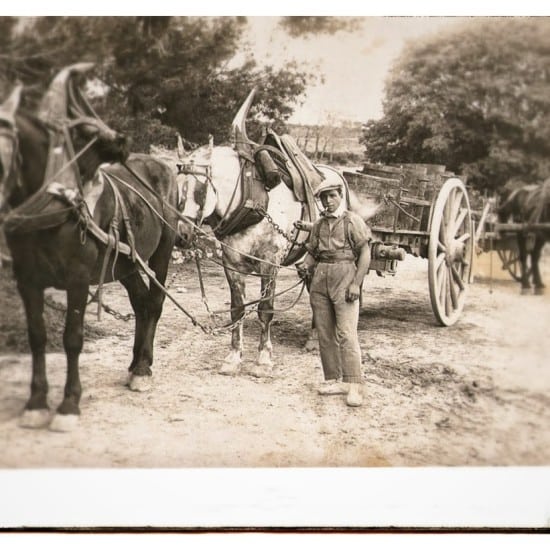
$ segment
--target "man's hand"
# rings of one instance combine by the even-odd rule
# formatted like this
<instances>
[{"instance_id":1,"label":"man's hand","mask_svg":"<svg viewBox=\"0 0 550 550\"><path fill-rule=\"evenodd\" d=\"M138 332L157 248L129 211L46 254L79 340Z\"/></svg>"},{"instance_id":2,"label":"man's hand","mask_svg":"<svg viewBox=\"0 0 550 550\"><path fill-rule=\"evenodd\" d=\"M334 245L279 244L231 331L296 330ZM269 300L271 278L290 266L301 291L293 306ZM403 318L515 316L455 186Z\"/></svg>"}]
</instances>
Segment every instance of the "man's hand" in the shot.
<instances>
[{"instance_id":1,"label":"man's hand","mask_svg":"<svg viewBox=\"0 0 550 550\"><path fill-rule=\"evenodd\" d=\"M351 302L352 302L358 299L360 294L360 287L359 285L352 282L348 287L346 291L346 301Z\"/></svg>"},{"instance_id":2,"label":"man's hand","mask_svg":"<svg viewBox=\"0 0 550 550\"><path fill-rule=\"evenodd\" d=\"M313 224L309 222L307 222L300 220L294 221L294 225L297 229L310 232L313 225Z\"/></svg>"},{"instance_id":3,"label":"man's hand","mask_svg":"<svg viewBox=\"0 0 550 550\"><path fill-rule=\"evenodd\" d=\"M311 270L308 266L303 263L299 264L296 264L296 268L299 276L301 280L307 282L308 280L311 276Z\"/></svg>"}]
</instances>

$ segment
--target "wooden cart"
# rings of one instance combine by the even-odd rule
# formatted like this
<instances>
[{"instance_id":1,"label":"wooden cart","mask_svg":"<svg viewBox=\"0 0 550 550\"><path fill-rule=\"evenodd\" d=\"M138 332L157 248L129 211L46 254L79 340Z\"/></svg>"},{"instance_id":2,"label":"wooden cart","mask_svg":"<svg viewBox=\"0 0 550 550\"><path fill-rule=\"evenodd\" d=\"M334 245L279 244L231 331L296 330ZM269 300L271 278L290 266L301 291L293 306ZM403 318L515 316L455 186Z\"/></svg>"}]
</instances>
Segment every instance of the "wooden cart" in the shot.
<instances>
[{"instance_id":1,"label":"wooden cart","mask_svg":"<svg viewBox=\"0 0 550 550\"><path fill-rule=\"evenodd\" d=\"M408 254L428 259L429 289L432 308L437 321L444 326L453 325L459 318L464 306L471 277L471 273L475 243L474 227L468 194L463 181L454 174L446 171L443 165L410 164L397 166L366 164L361 171L343 171L350 188L361 197L379 202L381 208L369 222L374 236L370 269L380 273L395 274L398 262Z\"/></svg>"}]
</instances>

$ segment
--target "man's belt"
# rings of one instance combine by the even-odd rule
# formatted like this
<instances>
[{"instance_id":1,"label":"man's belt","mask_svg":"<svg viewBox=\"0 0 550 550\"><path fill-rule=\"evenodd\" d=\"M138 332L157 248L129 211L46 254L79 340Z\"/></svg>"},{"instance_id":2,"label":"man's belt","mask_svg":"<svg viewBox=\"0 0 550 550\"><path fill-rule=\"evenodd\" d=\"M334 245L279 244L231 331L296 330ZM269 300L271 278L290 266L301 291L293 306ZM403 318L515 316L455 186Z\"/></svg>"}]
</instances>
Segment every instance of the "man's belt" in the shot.
<instances>
[{"instance_id":1,"label":"man's belt","mask_svg":"<svg viewBox=\"0 0 550 550\"><path fill-rule=\"evenodd\" d=\"M322 251L318 253L317 258L318 262L323 263L338 263L355 262L355 257L351 251Z\"/></svg>"}]
</instances>

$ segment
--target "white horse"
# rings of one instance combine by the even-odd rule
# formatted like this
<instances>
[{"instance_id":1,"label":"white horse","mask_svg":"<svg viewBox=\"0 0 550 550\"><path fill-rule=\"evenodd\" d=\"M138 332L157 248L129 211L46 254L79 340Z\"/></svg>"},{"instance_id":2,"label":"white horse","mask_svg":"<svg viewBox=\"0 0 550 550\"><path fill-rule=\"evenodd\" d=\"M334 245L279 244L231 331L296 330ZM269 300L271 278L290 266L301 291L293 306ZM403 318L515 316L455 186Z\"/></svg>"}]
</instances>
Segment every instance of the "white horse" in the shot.
<instances>
[{"instance_id":1,"label":"white horse","mask_svg":"<svg viewBox=\"0 0 550 550\"><path fill-rule=\"evenodd\" d=\"M221 367L220 374L237 374L241 366L243 349L243 324L238 322L245 314L245 283L247 275L254 274L261 277L261 300L258 305L258 314L261 327L261 332L256 366L249 373L259 377L271 376L273 367L271 329L276 278L280 266L295 263L305 254L304 247L299 245L307 240L308 232L296 228L293 223L303 218L304 206L285 183L281 182L268 192L269 201L266 209L267 213L256 223L221 238L223 264L231 295L231 318L235 326L232 331L231 348ZM184 203L182 215L192 223L179 223L180 235L184 244L192 241L195 228L205 222L215 229L221 221L229 219L241 203L242 193L241 179L244 171L237 151L231 146L215 146L211 144L184 155L180 149L180 156L185 167L178 180ZM354 193L346 193L350 200L348 206L366 219L375 212L372 207L360 204ZM322 178L336 181L347 188L347 184L339 171L326 166L317 166ZM313 330L309 340L315 337Z\"/></svg>"}]
</instances>

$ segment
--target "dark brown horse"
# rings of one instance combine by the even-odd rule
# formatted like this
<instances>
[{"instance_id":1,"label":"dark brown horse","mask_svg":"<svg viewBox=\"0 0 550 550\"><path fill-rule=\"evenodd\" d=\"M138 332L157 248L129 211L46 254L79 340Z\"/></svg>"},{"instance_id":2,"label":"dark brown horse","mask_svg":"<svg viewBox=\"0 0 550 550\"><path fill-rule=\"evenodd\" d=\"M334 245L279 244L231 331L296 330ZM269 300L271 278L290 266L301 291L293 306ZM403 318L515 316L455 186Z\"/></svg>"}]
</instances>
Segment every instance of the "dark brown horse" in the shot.
<instances>
[{"instance_id":1,"label":"dark brown horse","mask_svg":"<svg viewBox=\"0 0 550 550\"><path fill-rule=\"evenodd\" d=\"M13 270L26 312L32 360L31 396L26 405L20 424L26 427L39 427L50 423L50 429L65 431L71 429L79 418L81 390L78 361L83 342L83 322L90 285L118 280L126 287L135 315L135 336L129 383L131 389L143 389L145 379L150 381L155 331L165 297L155 285L147 286L138 271L135 256L147 261L159 282L164 283L175 238L173 210L166 205L177 206L177 186L169 166L146 155L133 155L127 158L125 139L92 116L82 116L87 104L75 111L68 96L58 101L47 95L40 114L52 121L51 113L62 107L58 114L63 125L57 128L35 116L17 109L18 91L0 107L0 161L0 182L5 200L12 209L6 217L4 227L13 262ZM43 320L44 290L49 287L67 290L67 311L63 341L67 359L67 375L63 401L51 420L47 399L48 387L45 362L46 328ZM77 65L63 71L54 82L58 89L65 89L61 84L71 82L72 75L89 67ZM99 168L101 163L118 161L126 163ZM63 156L61 167L55 161L55 154ZM122 253L125 246L130 255Z\"/></svg>"},{"instance_id":2,"label":"dark brown horse","mask_svg":"<svg viewBox=\"0 0 550 550\"><path fill-rule=\"evenodd\" d=\"M516 181L508 182L504 188L505 193L503 201L499 209L499 220L503 223L511 222L522 225L517 229L517 238L521 275L521 294L527 294L531 292L531 279L534 286L534 293L538 295L544 294L544 288L539 265L541 252L550 235L550 177L541 184L527 184Z\"/></svg>"}]
</instances>

